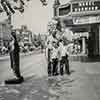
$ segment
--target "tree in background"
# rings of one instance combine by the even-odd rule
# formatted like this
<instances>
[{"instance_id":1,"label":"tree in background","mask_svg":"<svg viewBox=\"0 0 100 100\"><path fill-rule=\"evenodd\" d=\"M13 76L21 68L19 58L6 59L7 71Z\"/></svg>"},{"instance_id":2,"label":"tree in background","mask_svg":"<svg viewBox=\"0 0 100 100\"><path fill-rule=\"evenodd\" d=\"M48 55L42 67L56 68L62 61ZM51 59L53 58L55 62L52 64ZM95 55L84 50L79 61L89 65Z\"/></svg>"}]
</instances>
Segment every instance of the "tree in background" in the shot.
<instances>
[{"instance_id":1,"label":"tree in background","mask_svg":"<svg viewBox=\"0 0 100 100\"><path fill-rule=\"evenodd\" d=\"M31 0L0 0L0 13L5 12L6 12L7 16L8 16L15 13L17 11L19 11L21 13L25 12L24 11L25 6L27 5L29 1L33 1ZM47 1L45 0L40 0L40 2L44 5L42 6L46 6L47 5Z\"/></svg>"},{"instance_id":2,"label":"tree in background","mask_svg":"<svg viewBox=\"0 0 100 100\"><path fill-rule=\"evenodd\" d=\"M18 12L22 13L24 12L24 9L27 4L30 0L0 0L0 13L5 12L6 12L7 16L8 16L15 13L16 11L20 11Z\"/></svg>"}]
</instances>

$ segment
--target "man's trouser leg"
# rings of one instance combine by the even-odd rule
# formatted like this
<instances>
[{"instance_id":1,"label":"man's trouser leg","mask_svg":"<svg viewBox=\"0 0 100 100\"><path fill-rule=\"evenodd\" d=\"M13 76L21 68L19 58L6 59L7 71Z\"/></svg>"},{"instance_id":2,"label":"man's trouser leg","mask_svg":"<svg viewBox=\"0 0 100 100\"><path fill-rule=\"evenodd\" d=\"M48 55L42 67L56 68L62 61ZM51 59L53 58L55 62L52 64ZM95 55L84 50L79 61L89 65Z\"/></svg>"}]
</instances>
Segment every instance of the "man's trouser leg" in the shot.
<instances>
[{"instance_id":1,"label":"man's trouser leg","mask_svg":"<svg viewBox=\"0 0 100 100\"><path fill-rule=\"evenodd\" d=\"M69 66L69 62L68 58L65 58L65 70L68 75L70 74Z\"/></svg>"},{"instance_id":2,"label":"man's trouser leg","mask_svg":"<svg viewBox=\"0 0 100 100\"><path fill-rule=\"evenodd\" d=\"M14 56L14 64L15 62L14 67L14 72L17 78L20 78L21 77L20 70L20 64L19 53L16 53Z\"/></svg>"},{"instance_id":3,"label":"man's trouser leg","mask_svg":"<svg viewBox=\"0 0 100 100\"><path fill-rule=\"evenodd\" d=\"M53 59L53 72L52 70L53 75L57 75L57 71L58 67L57 69L58 65L57 67L58 63L58 60L57 59Z\"/></svg>"},{"instance_id":4,"label":"man's trouser leg","mask_svg":"<svg viewBox=\"0 0 100 100\"><path fill-rule=\"evenodd\" d=\"M14 66L14 57L12 56L14 56L12 51L10 54L10 65L13 70Z\"/></svg>"},{"instance_id":5,"label":"man's trouser leg","mask_svg":"<svg viewBox=\"0 0 100 100\"><path fill-rule=\"evenodd\" d=\"M50 55L51 51L52 50L48 49L48 76L51 76L52 70L51 66L52 64L50 60Z\"/></svg>"},{"instance_id":6,"label":"man's trouser leg","mask_svg":"<svg viewBox=\"0 0 100 100\"><path fill-rule=\"evenodd\" d=\"M60 62L60 74L63 75L64 73L63 69L64 65L63 57Z\"/></svg>"},{"instance_id":7,"label":"man's trouser leg","mask_svg":"<svg viewBox=\"0 0 100 100\"><path fill-rule=\"evenodd\" d=\"M18 84L23 82L24 80L24 78L20 75L19 62L19 54L14 54L14 53L13 51L10 55L11 65L11 67L14 73L17 78L18 79L15 79L5 80L5 83L8 84Z\"/></svg>"},{"instance_id":8,"label":"man's trouser leg","mask_svg":"<svg viewBox=\"0 0 100 100\"><path fill-rule=\"evenodd\" d=\"M51 76L51 61L48 61L48 76Z\"/></svg>"}]
</instances>

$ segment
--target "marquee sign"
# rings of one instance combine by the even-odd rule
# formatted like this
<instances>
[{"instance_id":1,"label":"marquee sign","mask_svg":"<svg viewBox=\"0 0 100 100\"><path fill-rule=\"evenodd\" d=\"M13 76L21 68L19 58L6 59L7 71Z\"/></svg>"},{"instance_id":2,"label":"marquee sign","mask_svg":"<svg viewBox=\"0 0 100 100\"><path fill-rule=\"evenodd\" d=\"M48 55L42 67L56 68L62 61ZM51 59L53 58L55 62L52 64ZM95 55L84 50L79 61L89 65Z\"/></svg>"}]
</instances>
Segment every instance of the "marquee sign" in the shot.
<instances>
[{"instance_id":1,"label":"marquee sign","mask_svg":"<svg viewBox=\"0 0 100 100\"><path fill-rule=\"evenodd\" d=\"M100 16L86 16L82 17L74 17L73 20L73 24L89 24L96 23L100 23Z\"/></svg>"},{"instance_id":2,"label":"marquee sign","mask_svg":"<svg viewBox=\"0 0 100 100\"><path fill-rule=\"evenodd\" d=\"M72 12L82 12L91 11L95 11L100 10L100 0L93 1L91 0L89 1L84 1L72 3Z\"/></svg>"},{"instance_id":3,"label":"marquee sign","mask_svg":"<svg viewBox=\"0 0 100 100\"><path fill-rule=\"evenodd\" d=\"M71 12L71 7L68 3L68 5L61 7L58 8L58 10L59 14L57 15L61 16L66 15Z\"/></svg>"},{"instance_id":4,"label":"marquee sign","mask_svg":"<svg viewBox=\"0 0 100 100\"><path fill-rule=\"evenodd\" d=\"M60 16L69 15L73 14L71 15L79 15L77 14L83 15L98 14L100 14L100 0L81 0L83 1L80 0L80 2L78 1L79 2L75 1L74 1L70 3L68 3L59 7L58 7L57 11L57 15Z\"/></svg>"}]
</instances>

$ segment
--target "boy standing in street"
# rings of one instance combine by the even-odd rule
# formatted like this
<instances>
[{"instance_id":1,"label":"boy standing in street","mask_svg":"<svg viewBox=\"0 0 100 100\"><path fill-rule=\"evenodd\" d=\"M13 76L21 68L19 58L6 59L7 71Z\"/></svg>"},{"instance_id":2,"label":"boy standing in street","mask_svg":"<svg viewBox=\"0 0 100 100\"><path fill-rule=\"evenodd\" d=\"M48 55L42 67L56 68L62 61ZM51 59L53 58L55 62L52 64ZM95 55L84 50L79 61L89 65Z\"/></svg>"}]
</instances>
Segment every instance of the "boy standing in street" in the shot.
<instances>
[{"instance_id":1,"label":"boy standing in street","mask_svg":"<svg viewBox=\"0 0 100 100\"><path fill-rule=\"evenodd\" d=\"M53 45L52 47L53 40L54 41L58 40L56 38L56 32L49 32L49 35L46 42L47 47L46 48L46 55L48 66L47 70L48 68L48 76L51 76L52 74L52 69L51 56L52 49Z\"/></svg>"},{"instance_id":2,"label":"boy standing in street","mask_svg":"<svg viewBox=\"0 0 100 100\"><path fill-rule=\"evenodd\" d=\"M54 41L53 40L52 45L51 57L52 67L52 75L54 76L58 75L58 48L57 43L58 42Z\"/></svg>"},{"instance_id":3,"label":"boy standing in street","mask_svg":"<svg viewBox=\"0 0 100 100\"><path fill-rule=\"evenodd\" d=\"M63 40L60 40L59 42L59 46L58 50L59 54L60 66L60 74L63 75L64 73L64 69L63 71L64 67L65 65L65 71L69 76L70 74L69 67L69 63L67 51L65 45L64 47L64 43Z\"/></svg>"}]
</instances>

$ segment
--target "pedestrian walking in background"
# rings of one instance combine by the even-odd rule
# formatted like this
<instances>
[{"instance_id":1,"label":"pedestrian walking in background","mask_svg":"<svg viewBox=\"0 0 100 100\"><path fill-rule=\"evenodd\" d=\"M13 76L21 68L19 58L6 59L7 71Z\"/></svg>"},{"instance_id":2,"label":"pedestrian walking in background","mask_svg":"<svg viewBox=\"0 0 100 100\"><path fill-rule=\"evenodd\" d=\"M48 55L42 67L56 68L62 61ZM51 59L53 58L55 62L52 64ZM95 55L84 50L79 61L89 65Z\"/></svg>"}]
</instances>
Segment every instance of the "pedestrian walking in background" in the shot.
<instances>
[{"instance_id":1,"label":"pedestrian walking in background","mask_svg":"<svg viewBox=\"0 0 100 100\"><path fill-rule=\"evenodd\" d=\"M64 73L64 67L65 65L65 70L66 74L70 75L69 67L69 63L67 51L65 45L64 47L64 43L63 40L59 40L59 46L58 51L60 64L60 74L63 75Z\"/></svg>"},{"instance_id":2,"label":"pedestrian walking in background","mask_svg":"<svg viewBox=\"0 0 100 100\"><path fill-rule=\"evenodd\" d=\"M9 48L7 49L9 49L10 57L11 64L11 68L13 71L16 77L16 79L6 80L5 83L9 83L7 84L12 83L19 83L23 82L24 78L21 76L20 69L20 58L19 54L20 50L16 36L15 32L11 32L12 38L9 44Z\"/></svg>"}]
</instances>

